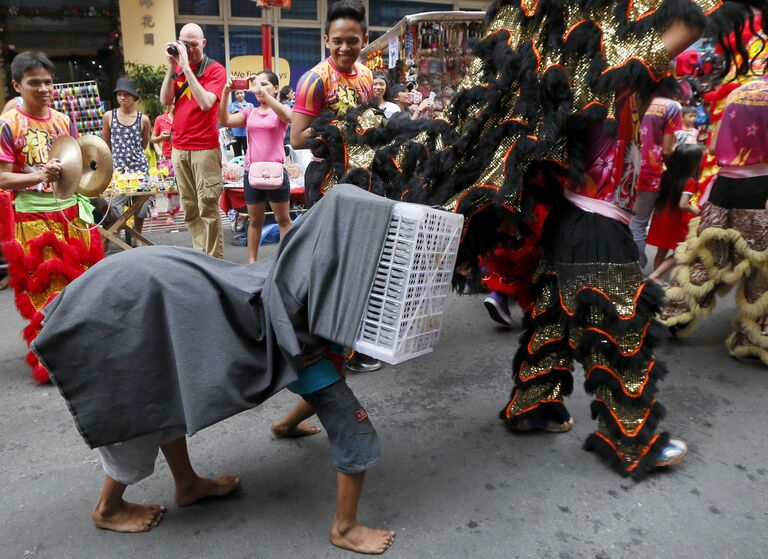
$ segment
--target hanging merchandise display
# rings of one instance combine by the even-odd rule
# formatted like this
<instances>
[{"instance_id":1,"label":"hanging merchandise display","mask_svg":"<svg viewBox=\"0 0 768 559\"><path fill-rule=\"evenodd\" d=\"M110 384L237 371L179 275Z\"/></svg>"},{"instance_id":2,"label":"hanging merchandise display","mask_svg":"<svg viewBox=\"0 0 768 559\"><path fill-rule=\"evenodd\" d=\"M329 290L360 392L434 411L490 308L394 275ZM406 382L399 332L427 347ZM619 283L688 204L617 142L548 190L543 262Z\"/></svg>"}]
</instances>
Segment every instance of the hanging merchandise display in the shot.
<instances>
[{"instance_id":1,"label":"hanging merchandise display","mask_svg":"<svg viewBox=\"0 0 768 559\"><path fill-rule=\"evenodd\" d=\"M67 115L76 125L79 134L92 134L101 135L103 110L97 84L94 80L68 83L54 84L53 99L53 108Z\"/></svg>"},{"instance_id":2,"label":"hanging merchandise display","mask_svg":"<svg viewBox=\"0 0 768 559\"><path fill-rule=\"evenodd\" d=\"M389 72L390 83L409 83L424 99L432 94L435 99L435 110L439 112L452 96L455 88L463 78L474 57L470 50L471 39L480 38L485 12L472 12L452 11L448 12L429 12L407 16L361 51L361 60L373 71Z\"/></svg>"}]
</instances>

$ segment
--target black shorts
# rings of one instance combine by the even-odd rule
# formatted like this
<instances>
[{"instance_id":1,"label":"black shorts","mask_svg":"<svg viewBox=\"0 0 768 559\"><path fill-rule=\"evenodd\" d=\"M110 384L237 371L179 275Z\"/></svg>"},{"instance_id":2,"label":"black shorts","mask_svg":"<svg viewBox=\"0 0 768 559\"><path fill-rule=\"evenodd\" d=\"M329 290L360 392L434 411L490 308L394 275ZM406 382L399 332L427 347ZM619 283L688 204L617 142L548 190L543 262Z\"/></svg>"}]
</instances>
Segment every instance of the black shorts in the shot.
<instances>
[{"instance_id":1,"label":"black shorts","mask_svg":"<svg viewBox=\"0 0 768 559\"><path fill-rule=\"evenodd\" d=\"M748 178L733 178L718 176L712 188L708 201L714 205L724 209L764 209L768 198L768 176L760 176Z\"/></svg>"},{"instance_id":2,"label":"black shorts","mask_svg":"<svg viewBox=\"0 0 768 559\"><path fill-rule=\"evenodd\" d=\"M328 435L337 471L348 474L355 474L364 472L380 463L381 457L378 436L365 410L347 384L345 380L342 379L329 386L311 394L302 394L302 398L312 406Z\"/></svg>"},{"instance_id":3,"label":"black shorts","mask_svg":"<svg viewBox=\"0 0 768 559\"><path fill-rule=\"evenodd\" d=\"M266 190L253 188L249 183L248 178L248 172L244 172L243 188L244 186L244 197L247 204L260 204L266 201L278 203L290 201L290 183L287 171L284 169L284 178L282 186L277 189Z\"/></svg>"}]
</instances>

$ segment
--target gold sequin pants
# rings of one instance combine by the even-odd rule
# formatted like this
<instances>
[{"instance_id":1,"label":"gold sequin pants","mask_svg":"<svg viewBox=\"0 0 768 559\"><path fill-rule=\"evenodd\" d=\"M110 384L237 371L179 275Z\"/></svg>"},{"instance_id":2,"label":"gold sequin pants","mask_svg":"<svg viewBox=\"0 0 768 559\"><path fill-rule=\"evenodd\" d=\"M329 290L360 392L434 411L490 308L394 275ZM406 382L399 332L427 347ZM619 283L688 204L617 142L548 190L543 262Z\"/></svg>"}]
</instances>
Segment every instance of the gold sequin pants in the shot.
<instances>
[{"instance_id":1,"label":"gold sequin pants","mask_svg":"<svg viewBox=\"0 0 768 559\"><path fill-rule=\"evenodd\" d=\"M666 293L668 301L662 313L662 322L684 334L693 330L698 319L708 316L715 307L717 293L738 284L736 299L737 308L734 320L734 331L727 337L726 346L733 357L757 357L768 366L768 211L761 209L725 209L708 202L704 207L700 217L691 221L686 242L678 247L676 254L678 265L673 272L673 281Z\"/></svg>"},{"instance_id":2,"label":"gold sequin pants","mask_svg":"<svg viewBox=\"0 0 768 559\"><path fill-rule=\"evenodd\" d=\"M660 307L663 294L655 284L645 284L637 263L551 264L544 262L537 272L534 285L535 304L526 318L526 329L513 362L514 385L510 400L500 415L511 426L524 420L535 423L550 421L563 422L571 417L563 401L573 390L573 359L584 365L585 390L593 396L591 411L598 428L586 441L585 447L606 457L620 473L639 479L654 468L659 452L668 442L668 434L656 435L655 430L665 410L655 399L656 382L666 374L665 366L654 358L652 349L657 339L653 317Z\"/></svg>"}]
</instances>

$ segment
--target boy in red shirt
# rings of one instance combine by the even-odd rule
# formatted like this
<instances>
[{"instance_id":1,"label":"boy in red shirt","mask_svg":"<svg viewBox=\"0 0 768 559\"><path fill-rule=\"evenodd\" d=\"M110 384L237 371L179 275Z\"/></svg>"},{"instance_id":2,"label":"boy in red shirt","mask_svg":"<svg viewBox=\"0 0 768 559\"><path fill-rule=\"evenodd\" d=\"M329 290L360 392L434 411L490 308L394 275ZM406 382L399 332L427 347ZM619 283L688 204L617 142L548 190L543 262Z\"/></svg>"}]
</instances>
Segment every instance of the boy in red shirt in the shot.
<instances>
[{"instance_id":1,"label":"boy in red shirt","mask_svg":"<svg viewBox=\"0 0 768 559\"><path fill-rule=\"evenodd\" d=\"M158 164L159 169L164 167L173 172L172 160L172 129L173 123L174 105L172 104L166 107L166 112L158 116L155 121L151 141L155 146L155 150L158 151L157 144L161 146L159 153L160 157ZM167 211L168 215L167 220L168 225L174 223L173 217L180 211L179 192L167 192L166 197L168 202Z\"/></svg>"},{"instance_id":2,"label":"boy in red shirt","mask_svg":"<svg viewBox=\"0 0 768 559\"><path fill-rule=\"evenodd\" d=\"M151 139L151 143L161 145L160 154L163 159L170 160L172 157L172 132L174 107L172 104L166 107L166 112L158 116L154 122L153 135Z\"/></svg>"}]
</instances>

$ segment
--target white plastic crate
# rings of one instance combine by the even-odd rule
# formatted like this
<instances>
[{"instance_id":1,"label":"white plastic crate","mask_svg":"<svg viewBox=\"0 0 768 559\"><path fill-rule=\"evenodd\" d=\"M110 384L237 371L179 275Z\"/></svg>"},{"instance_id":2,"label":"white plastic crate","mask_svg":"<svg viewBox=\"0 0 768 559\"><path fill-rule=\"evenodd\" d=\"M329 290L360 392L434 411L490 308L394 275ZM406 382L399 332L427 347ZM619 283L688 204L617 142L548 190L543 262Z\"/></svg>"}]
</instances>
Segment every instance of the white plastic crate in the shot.
<instances>
[{"instance_id":1,"label":"white plastic crate","mask_svg":"<svg viewBox=\"0 0 768 559\"><path fill-rule=\"evenodd\" d=\"M395 364L431 352L439 339L445 302L451 287L451 281L463 225L463 216L417 204L398 203L394 206L388 231L353 349L391 364Z\"/></svg>"}]
</instances>

